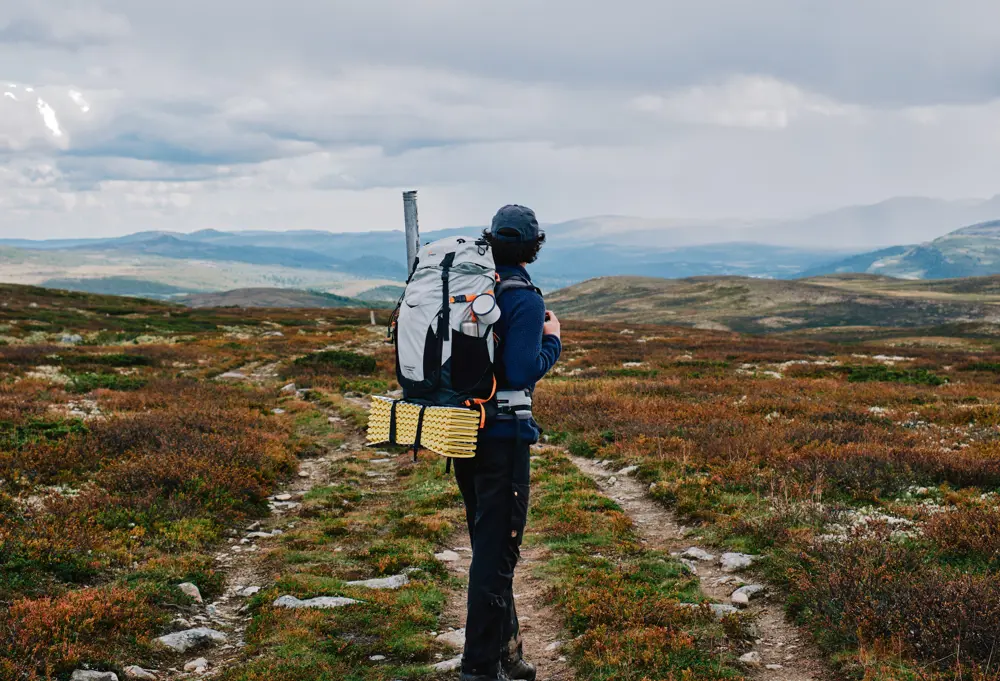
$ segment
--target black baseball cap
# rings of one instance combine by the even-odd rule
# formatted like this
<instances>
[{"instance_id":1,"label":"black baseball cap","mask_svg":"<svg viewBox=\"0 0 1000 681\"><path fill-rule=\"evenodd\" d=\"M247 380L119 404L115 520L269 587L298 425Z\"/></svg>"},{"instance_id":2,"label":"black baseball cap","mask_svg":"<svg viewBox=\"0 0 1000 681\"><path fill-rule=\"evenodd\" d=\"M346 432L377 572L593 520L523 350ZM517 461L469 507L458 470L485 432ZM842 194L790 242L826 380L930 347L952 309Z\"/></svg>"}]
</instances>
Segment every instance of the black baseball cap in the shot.
<instances>
[{"instance_id":1,"label":"black baseball cap","mask_svg":"<svg viewBox=\"0 0 1000 681\"><path fill-rule=\"evenodd\" d=\"M493 218L490 233L495 240L506 242L527 242L536 241L542 233L534 211L529 208L518 205L508 205L501 208Z\"/></svg>"}]
</instances>

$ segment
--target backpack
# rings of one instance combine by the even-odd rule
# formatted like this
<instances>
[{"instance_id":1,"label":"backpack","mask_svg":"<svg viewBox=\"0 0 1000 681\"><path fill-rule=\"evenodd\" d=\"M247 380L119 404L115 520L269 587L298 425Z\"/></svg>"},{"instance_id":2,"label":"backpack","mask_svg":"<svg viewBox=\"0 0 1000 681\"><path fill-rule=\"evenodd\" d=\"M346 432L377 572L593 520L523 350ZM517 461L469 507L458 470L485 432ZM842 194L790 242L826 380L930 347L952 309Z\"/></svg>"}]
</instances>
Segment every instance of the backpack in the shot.
<instances>
[{"instance_id":1,"label":"backpack","mask_svg":"<svg viewBox=\"0 0 1000 681\"><path fill-rule=\"evenodd\" d=\"M488 414L496 412L496 379L494 373L494 362L498 339L493 331L493 325L476 319L471 306L477 297L488 296L499 297L502 292L515 288L536 288L522 276L499 280L489 243L482 239L451 237L425 245L419 251L405 289L390 323L390 335L395 345L397 379L402 389L404 401L429 406L462 407L478 409L481 415L479 429L486 427Z\"/></svg>"}]
</instances>

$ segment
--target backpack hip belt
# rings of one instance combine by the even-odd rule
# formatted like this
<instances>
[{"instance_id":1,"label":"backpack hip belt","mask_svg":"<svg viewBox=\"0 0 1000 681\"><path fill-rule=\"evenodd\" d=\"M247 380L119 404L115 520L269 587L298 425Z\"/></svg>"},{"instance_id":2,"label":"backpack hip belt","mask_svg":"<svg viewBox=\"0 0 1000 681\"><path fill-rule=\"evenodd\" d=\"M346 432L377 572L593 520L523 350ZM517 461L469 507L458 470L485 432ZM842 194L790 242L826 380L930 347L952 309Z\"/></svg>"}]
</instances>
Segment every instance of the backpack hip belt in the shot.
<instances>
[{"instance_id":1,"label":"backpack hip belt","mask_svg":"<svg viewBox=\"0 0 1000 681\"><path fill-rule=\"evenodd\" d=\"M507 420L514 419L523 420L532 419L532 391L526 390L504 390L496 392L496 399L498 407L498 419Z\"/></svg>"}]
</instances>

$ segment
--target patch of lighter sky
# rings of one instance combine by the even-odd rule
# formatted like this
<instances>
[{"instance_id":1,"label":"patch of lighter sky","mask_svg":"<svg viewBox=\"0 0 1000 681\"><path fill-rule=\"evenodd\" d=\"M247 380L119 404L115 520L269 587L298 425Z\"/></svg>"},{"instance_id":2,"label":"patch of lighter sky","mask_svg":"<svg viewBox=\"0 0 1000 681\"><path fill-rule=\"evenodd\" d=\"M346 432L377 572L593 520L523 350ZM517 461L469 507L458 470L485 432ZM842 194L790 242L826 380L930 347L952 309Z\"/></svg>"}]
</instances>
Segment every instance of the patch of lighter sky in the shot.
<instances>
[{"instance_id":1,"label":"patch of lighter sky","mask_svg":"<svg viewBox=\"0 0 1000 681\"><path fill-rule=\"evenodd\" d=\"M55 137L62 137L63 135L58 119L54 110L49 104L40 98L37 99L37 107L45 125Z\"/></svg>"},{"instance_id":2,"label":"patch of lighter sky","mask_svg":"<svg viewBox=\"0 0 1000 681\"><path fill-rule=\"evenodd\" d=\"M81 92L74 90L69 90L68 94L72 101L77 104L77 105L83 113L88 113L90 110L90 106Z\"/></svg>"}]
</instances>

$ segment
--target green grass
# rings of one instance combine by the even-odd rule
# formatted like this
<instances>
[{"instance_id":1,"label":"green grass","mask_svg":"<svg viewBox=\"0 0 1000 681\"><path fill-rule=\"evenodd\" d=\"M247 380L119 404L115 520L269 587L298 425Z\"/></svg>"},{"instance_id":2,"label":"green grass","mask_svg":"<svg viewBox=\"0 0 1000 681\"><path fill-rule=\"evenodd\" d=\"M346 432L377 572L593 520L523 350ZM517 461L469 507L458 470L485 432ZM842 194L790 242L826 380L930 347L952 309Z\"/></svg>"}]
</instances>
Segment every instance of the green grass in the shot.
<instances>
[{"instance_id":1,"label":"green grass","mask_svg":"<svg viewBox=\"0 0 1000 681\"><path fill-rule=\"evenodd\" d=\"M110 373L97 373L89 372L78 374L69 374L70 382L67 387L67 391L79 394L91 392L98 389L105 389L123 391L139 390L148 382L142 378Z\"/></svg>"},{"instance_id":2,"label":"green grass","mask_svg":"<svg viewBox=\"0 0 1000 681\"><path fill-rule=\"evenodd\" d=\"M310 354L295 360L294 364L298 366L320 368L325 367L336 368L357 374L368 375L374 373L377 367L376 358L342 350L325 350Z\"/></svg>"},{"instance_id":3,"label":"green grass","mask_svg":"<svg viewBox=\"0 0 1000 681\"><path fill-rule=\"evenodd\" d=\"M441 657L455 654L435 641L430 632L439 630L451 579L443 565L433 558L438 543L462 525L455 484L436 458L427 457L415 464L406 459L386 469L397 474L389 487L377 486L367 474L363 458L346 460L331 471L332 483L308 492L295 528L285 533L267 559L271 570L280 575L274 587L258 594L251 603L252 621L248 630L249 660L227 670L219 678L223 681L297 681L304 679L371 681L438 678L428 667ZM320 596L345 596L361 600L361 604L325 611L291 611L272 608L273 599L288 594L302 599ZM396 591L378 591L346 586L345 581L397 574L412 567L411 584ZM298 437L325 436L325 413L317 411L296 416ZM385 656L386 660L370 660L377 655Z\"/></svg>"},{"instance_id":4,"label":"green grass","mask_svg":"<svg viewBox=\"0 0 1000 681\"><path fill-rule=\"evenodd\" d=\"M849 367L848 380L852 382L891 382L918 385L940 386L947 383L947 379L941 377L926 369L897 369L882 365Z\"/></svg>"},{"instance_id":5,"label":"green grass","mask_svg":"<svg viewBox=\"0 0 1000 681\"><path fill-rule=\"evenodd\" d=\"M0 449L18 449L32 442L58 440L73 434L86 433L87 428L83 421L78 419L60 420L48 420L37 418L19 424L10 422L0 421Z\"/></svg>"},{"instance_id":6,"label":"green grass","mask_svg":"<svg viewBox=\"0 0 1000 681\"><path fill-rule=\"evenodd\" d=\"M579 678L602 681L641 681L645 679L677 679L706 680L743 678L734 665L736 640L727 640L726 632L743 639L745 630L739 616L719 625L705 609L684 607L677 604L703 602L697 578L669 555L643 547L629 518L614 501L599 494L593 481L581 474L567 458L550 450L535 463L529 540L543 543L552 555L538 572L553 584L554 597L574 642L570 647L571 660Z\"/></svg>"},{"instance_id":7,"label":"green grass","mask_svg":"<svg viewBox=\"0 0 1000 681\"><path fill-rule=\"evenodd\" d=\"M64 366L96 365L119 368L149 366L154 366L156 363L154 359L143 355L119 353L109 354L85 354L69 355L61 358L60 363Z\"/></svg>"}]
</instances>

